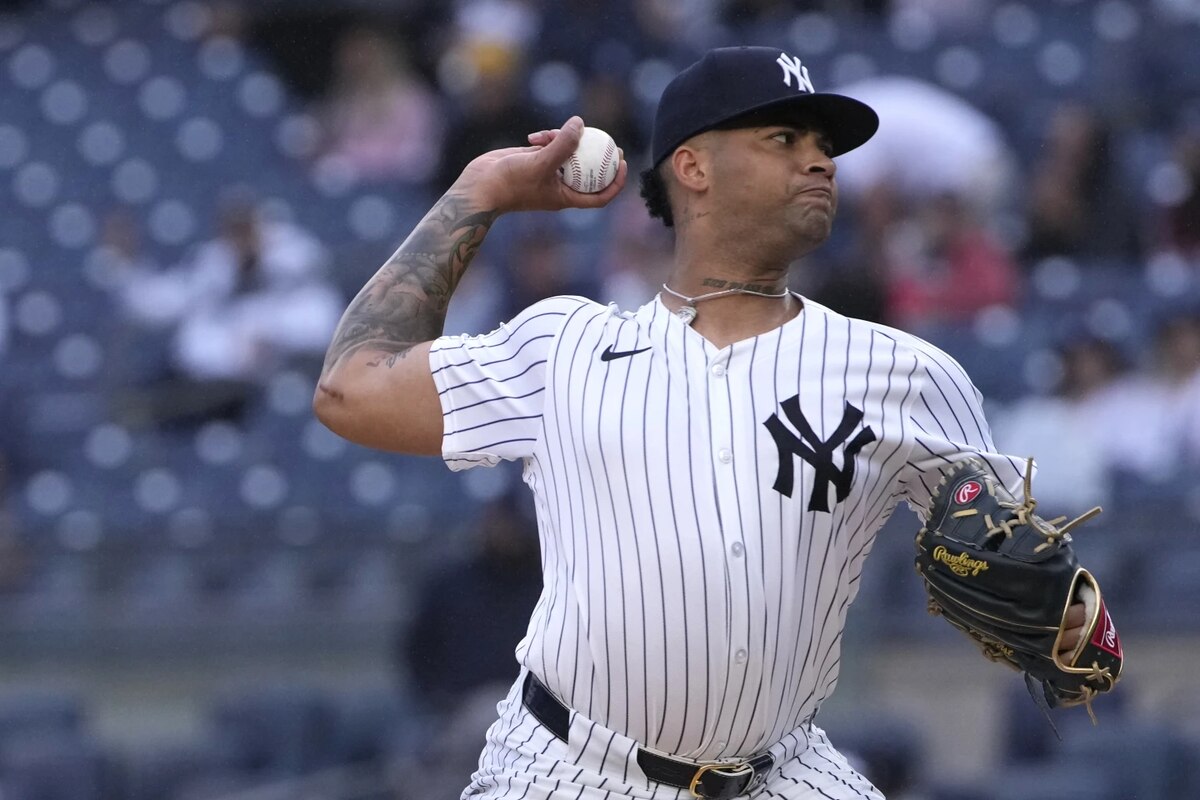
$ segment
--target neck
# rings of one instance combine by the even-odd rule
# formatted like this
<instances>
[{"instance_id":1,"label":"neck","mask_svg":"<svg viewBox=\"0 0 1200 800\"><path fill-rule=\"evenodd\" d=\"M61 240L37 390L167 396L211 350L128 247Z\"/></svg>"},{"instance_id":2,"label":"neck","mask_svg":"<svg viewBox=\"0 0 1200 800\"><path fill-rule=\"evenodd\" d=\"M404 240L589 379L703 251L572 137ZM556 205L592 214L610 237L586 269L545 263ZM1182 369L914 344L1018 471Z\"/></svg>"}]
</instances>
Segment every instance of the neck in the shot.
<instances>
[{"instance_id":1,"label":"neck","mask_svg":"<svg viewBox=\"0 0 1200 800\"><path fill-rule=\"evenodd\" d=\"M714 230L707 215L698 215L685 221L676 232L674 262L667 285L673 291L695 300L696 315L691 326L719 347L779 327L800 313L802 305L797 297L786 293L791 263L821 243L812 241L811 246L794 247L774 246L768 237L753 235L724 235ZM675 312L690 303L664 290L660 295L665 306ZM701 300L702 296L731 289L740 291Z\"/></svg>"},{"instance_id":2,"label":"neck","mask_svg":"<svg viewBox=\"0 0 1200 800\"><path fill-rule=\"evenodd\" d=\"M672 289L693 296L729 288L744 288L766 293L777 293L786 288L791 259L772 253L757 252L745 243L734 245L698 242L692 237L679 236L676 240L673 264L668 282Z\"/></svg>"},{"instance_id":3,"label":"neck","mask_svg":"<svg viewBox=\"0 0 1200 800\"><path fill-rule=\"evenodd\" d=\"M764 247L761 238L753 235L712 236L695 224L677 234L675 241L674 262L671 278L673 288L681 288L677 284L684 285L698 293L712 288L712 281L738 282L746 284L777 285L781 288L785 285L790 263L795 259L773 247Z\"/></svg>"}]
</instances>

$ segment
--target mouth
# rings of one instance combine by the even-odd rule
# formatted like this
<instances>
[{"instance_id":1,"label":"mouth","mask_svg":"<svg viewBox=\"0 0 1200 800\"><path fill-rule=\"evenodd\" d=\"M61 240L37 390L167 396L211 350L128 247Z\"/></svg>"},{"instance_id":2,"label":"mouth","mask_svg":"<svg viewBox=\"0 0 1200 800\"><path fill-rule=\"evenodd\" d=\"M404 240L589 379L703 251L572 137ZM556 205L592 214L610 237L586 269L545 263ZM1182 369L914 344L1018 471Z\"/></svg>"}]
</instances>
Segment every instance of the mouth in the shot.
<instances>
[{"instance_id":1,"label":"mouth","mask_svg":"<svg viewBox=\"0 0 1200 800\"><path fill-rule=\"evenodd\" d=\"M829 209L831 212L834 207L833 193L828 187L812 187L800 191L795 194L793 198L793 202L803 206L811 205L815 205L823 209Z\"/></svg>"},{"instance_id":2,"label":"mouth","mask_svg":"<svg viewBox=\"0 0 1200 800\"><path fill-rule=\"evenodd\" d=\"M826 186L814 186L802 190L797 194L802 197L819 197L832 201L832 189Z\"/></svg>"}]
</instances>

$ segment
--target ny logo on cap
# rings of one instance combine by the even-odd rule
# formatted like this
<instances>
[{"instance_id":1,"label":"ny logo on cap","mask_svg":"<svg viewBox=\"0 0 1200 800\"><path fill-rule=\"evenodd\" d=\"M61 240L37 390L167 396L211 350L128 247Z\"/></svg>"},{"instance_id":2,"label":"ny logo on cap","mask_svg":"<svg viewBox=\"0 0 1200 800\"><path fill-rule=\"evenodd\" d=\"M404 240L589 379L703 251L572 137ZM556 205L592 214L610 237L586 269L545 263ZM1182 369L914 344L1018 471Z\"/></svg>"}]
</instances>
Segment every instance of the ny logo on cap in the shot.
<instances>
[{"instance_id":1,"label":"ny logo on cap","mask_svg":"<svg viewBox=\"0 0 1200 800\"><path fill-rule=\"evenodd\" d=\"M783 72L783 82L790 88L792 76L796 77L796 90L811 93L816 93L808 74L807 68L801 65L801 60L797 57L791 57L782 52L777 61Z\"/></svg>"}]
</instances>

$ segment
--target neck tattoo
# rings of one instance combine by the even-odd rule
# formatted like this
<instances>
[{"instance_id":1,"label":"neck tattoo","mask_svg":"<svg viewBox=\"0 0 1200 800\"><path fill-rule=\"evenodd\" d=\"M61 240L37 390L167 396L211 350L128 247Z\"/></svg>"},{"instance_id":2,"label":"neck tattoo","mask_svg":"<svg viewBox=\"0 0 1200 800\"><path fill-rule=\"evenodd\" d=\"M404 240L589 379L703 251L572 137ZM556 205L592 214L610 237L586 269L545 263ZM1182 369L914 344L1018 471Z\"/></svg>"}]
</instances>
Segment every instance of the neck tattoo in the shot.
<instances>
[{"instance_id":1,"label":"neck tattoo","mask_svg":"<svg viewBox=\"0 0 1200 800\"><path fill-rule=\"evenodd\" d=\"M675 315L686 325L691 325L698 313L695 304L702 301L735 294L745 294L769 298L778 299L788 296L789 290L785 289L777 293L770 293L737 286L692 297L686 296L670 288L667 284L663 283L661 288L670 294L684 301L687 304L674 311Z\"/></svg>"}]
</instances>

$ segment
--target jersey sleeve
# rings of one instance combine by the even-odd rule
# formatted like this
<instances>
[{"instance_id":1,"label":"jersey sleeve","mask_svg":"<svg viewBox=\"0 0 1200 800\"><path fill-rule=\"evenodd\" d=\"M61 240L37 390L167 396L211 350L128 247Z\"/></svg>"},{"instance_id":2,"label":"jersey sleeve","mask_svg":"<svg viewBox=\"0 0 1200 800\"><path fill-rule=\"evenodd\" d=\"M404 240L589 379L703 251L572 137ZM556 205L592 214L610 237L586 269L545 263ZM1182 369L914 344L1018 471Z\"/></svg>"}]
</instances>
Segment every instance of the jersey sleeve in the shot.
<instances>
[{"instance_id":1,"label":"jersey sleeve","mask_svg":"<svg viewBox=\"0 0 1200 800\"><path fill-rule=\"evenodd\" d=\"M911 408L909 421L913 432L909 456L901 472L901 484L904 500L924 520L934 491L947 468L956 461L971 456L979 457L994 473L998 481L1018 498L1022 497L1026 458L998 453L982 409L982 397L960 365L952 358L931 345L923 343L915 347L922 388Z\"/></svg>"},{"instance_id":2,"label":"jersey sleeve","mask_svg":"<svg viewBox=\"0 0 1200 800\"><path fill-rule=\"evenodd\" d=\"M494 466L502 460L516 460L530 456L539 437L545 393L546 365L555 341L567 318L589 301L572 297L553 297L534 304L490 333L474 336L444 336L433 341L430 350L430 365L443 413L442 457L453 471L479 466Z\"/></svg>"}]
</instances>

